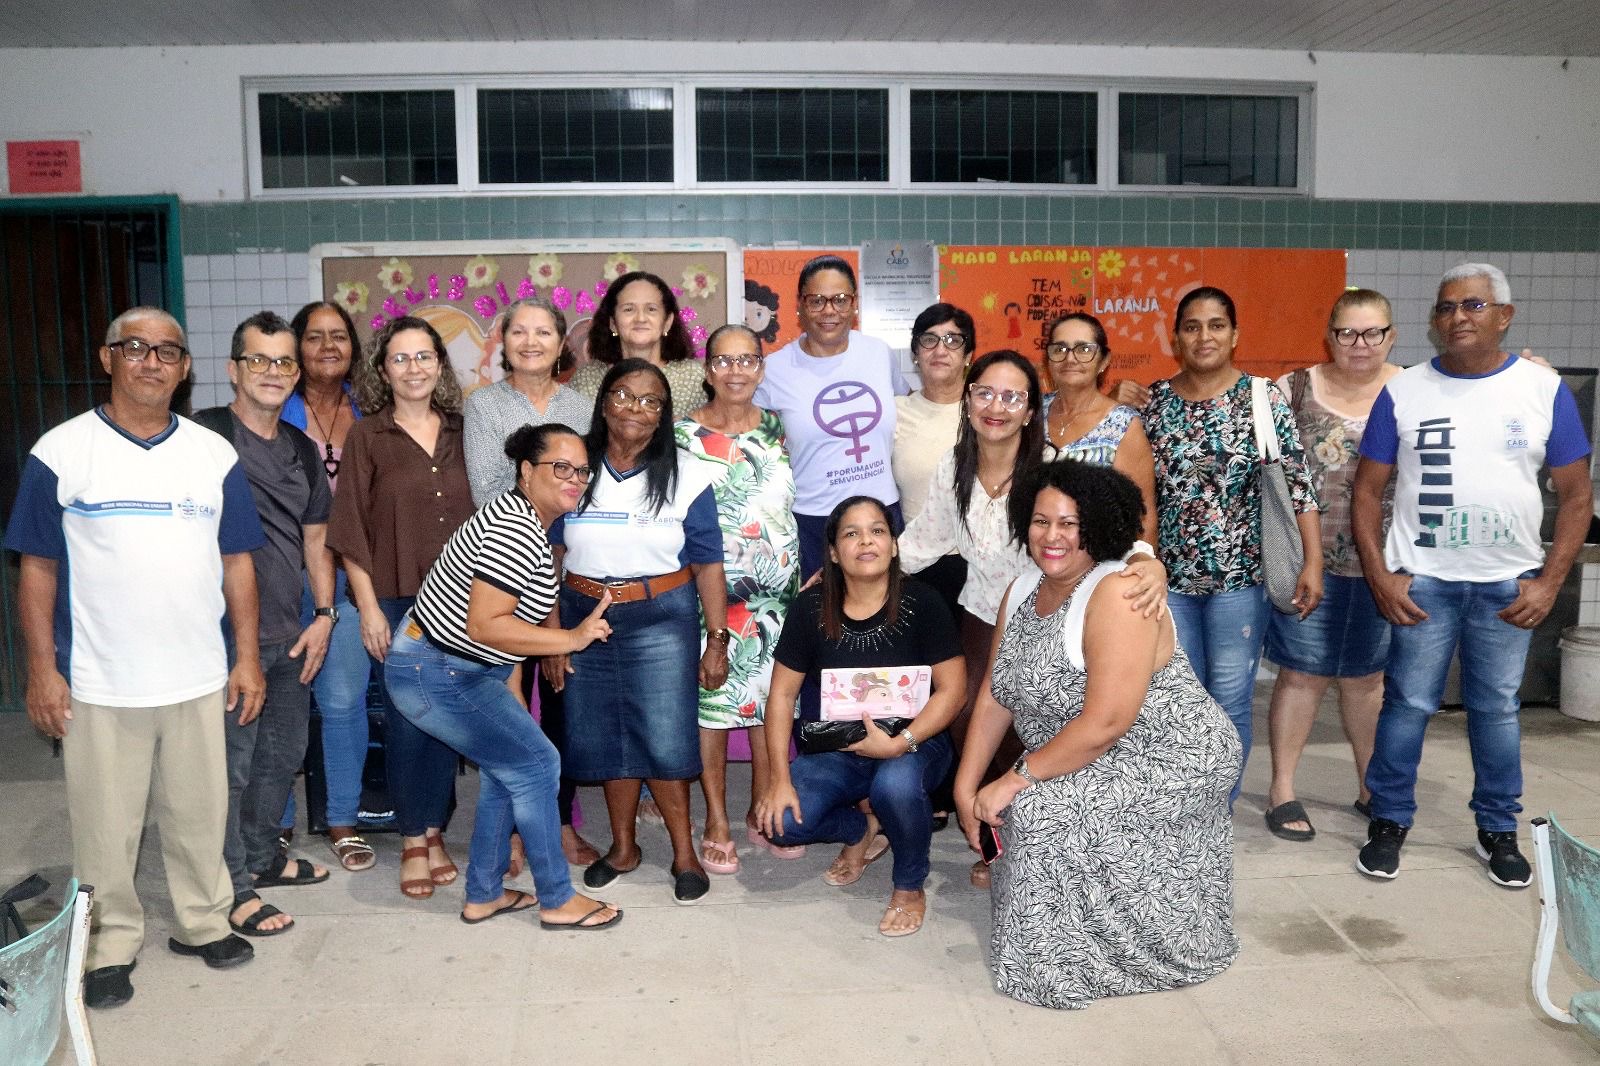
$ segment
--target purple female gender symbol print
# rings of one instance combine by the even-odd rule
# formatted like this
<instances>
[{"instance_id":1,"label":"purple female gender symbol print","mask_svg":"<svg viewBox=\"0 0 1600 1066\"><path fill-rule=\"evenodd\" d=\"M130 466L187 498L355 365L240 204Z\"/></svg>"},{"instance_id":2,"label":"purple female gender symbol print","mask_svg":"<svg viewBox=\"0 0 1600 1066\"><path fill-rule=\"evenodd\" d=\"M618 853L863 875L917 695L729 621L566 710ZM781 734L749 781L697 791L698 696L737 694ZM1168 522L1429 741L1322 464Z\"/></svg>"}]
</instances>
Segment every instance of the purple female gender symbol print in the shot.
<instances>
[{"instance_id":1,"label":"purple female gender symbol print","mask_svg":"<svg viewBox=\"0 0 1600 1066\"><path fill-rule=\"evenodd\" d=\"M817 396L813 405L813 416L820 429L832 436L851 441L851 447L846 448L846 454L858 463L872 448L861 441L863 437L877 427L883 415L882 401L867 384L857 381L840 381L825 387Z\"/></svg>"}]
</instances>

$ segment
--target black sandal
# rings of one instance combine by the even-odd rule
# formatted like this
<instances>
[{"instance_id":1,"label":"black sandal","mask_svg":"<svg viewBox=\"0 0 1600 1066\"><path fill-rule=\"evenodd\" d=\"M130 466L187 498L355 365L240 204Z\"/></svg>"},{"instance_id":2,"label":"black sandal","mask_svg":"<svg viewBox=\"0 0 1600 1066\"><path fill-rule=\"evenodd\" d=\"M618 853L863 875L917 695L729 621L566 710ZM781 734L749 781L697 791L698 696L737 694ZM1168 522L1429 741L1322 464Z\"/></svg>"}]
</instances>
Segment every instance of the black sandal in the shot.
<instances>
[{"instance_id":1,"label":"black sandal","mask_svg":"<svg viewBox=\"0 0 1600 1066\"><path fill-rule=\"evenodd\" d=\"M287 932L295 926L292 917L288 925L273 929L264 930L260 928L261 924L268 919L283 915L282 911L270 904L264 903L245 920L235 922L230 914L228 923L235 932L246 936L259 937L271 937ZM254 900L259 900L259 895L252 890L234 896L233 909L237 909L241 904Z\"/></svg>"},{"instance_id":2,"label":"black sandal","mask_svg":"<svg viewBox=\"0 0 1600 1066\"><path fill-rule=\"evenodd\" d=\"M1297 800L1290 800L1265 812L1265 821L1270 832L1282 839L1297 842L1308 842L1316 836L1304 806ZM1287 823L1303 820L1310 829L1289 829Z\"/></svg>"},{"instance_id":3,"label":"black sandal","mask_svg":"<svg viewBox=\"0 0 1600 1066\"><path fill-rule=\"evenodd\" d=\"M268 867L254 878L254 887L290 887L320 883L327 880L331 871L324 870L320 876L315 873L315 866L307 860L292 858L280 853ZM291 876L284 876L292 862L295 873Z\"/></svg>"}]
</instances>

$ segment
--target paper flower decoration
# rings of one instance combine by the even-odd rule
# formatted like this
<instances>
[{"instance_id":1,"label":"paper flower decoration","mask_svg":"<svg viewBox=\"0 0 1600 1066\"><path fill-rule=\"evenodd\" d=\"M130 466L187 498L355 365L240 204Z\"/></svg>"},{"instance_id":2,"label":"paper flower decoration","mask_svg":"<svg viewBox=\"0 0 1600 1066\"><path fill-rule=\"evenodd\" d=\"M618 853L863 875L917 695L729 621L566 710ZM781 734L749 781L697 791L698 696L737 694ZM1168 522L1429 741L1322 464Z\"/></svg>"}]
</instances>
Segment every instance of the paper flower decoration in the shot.
<instances>
[{"instance_id":1,"label":"paper flower decoration","mask_svg":"<svg viewBox=\"0 0 1600 1066\"><path fill-rule=\"evenodd\" d=\"M1102 252L1098 259L1098 268L1101 275L1108 278L1116 278L1122 273L1127 262L1119 251L1112 249Z\"/></svg>"},{"instance_id":2,"label":"paper flower decoration","mask_svg":"<svg viewBox=\"0 0 1600 1066\"><path fill-rule=\"evenodd\" d=\"M639 270L638 262L631 256L626 253L619 253L606 260L603 269L603 275L608 279L615 279L625 274Z\"/></svg>"},{"instance_id":3,"label":"paper flower decoration","mask_svg":"<svg viewBox=\"0 0 1600 1066\"><path fill-rule=\"evenodd\" d=\"M702 265L691 265L682 274L684 292L690 299L703 300L716 293L721 277Z\"/></svg>"},{"instance_id":4,"label":"paper flower decoration","mask_svg":"<svg viewBox=\"0 0 1600 1066\"><path fill-rule=\"evenodd\" d=\"M365 312L368 306L370 291L368 286L361 282L345 282L339 284L335 290L334 300L348 312L355 315Z\"/></svg>"},{"instance_id":5,"label":"paper flower decoration","mask_svg":"<svg viewBox=\"0 0 1600 1066\"><path fill-rule=\"evenodd\" d=\"M679 316L685 324L692 323L698 318L698 313L692 306L684 305L680 310Z\"/></svg>"},{"instance_id":6,"label":"paper flower decoration","mask_svg":"<svg viewBox=\"0 0 1600 1066\"><path fill-rule=\"evenodd\" d=\"M486 288L493 284L498 272L498 262L486 256L478 255L468 260L463 268L463 272L467 278L469 288Z\"/></svg>"},{"instance_id":7,"label":"paper flower decoration","mask_svg":"<svg viewBox=\"0 0 1600 1066\"><path fill-rule=\"evenodd\" d=\"M531 256L528 261L527 274L538 285L549 287L560 281L563 275L563 264L558 256L550 254Z\"/></svg>"},{"instance_id":8,"label":"paper flower decoration","mask_svg":"<svg viewBox=\"0 0 1600 1066\"><path fill-rule=\"evenodd\" d=\"M413 281L413 272L409 263L396 257L390 257L378 270L378 280L389 293L401 293Z\"/></svg>"}]
</instances>

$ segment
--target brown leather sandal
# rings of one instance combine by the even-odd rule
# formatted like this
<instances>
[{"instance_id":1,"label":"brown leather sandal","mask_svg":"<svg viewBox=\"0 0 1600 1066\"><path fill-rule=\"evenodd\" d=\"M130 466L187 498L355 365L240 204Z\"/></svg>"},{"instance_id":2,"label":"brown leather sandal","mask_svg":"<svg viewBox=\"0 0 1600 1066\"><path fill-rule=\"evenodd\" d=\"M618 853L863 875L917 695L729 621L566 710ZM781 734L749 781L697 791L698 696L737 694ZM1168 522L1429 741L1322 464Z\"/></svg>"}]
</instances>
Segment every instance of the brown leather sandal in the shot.
<instances>
[{"instance_id":1,"label":"brown leather sandal","mask_svg":"<svg viewBox=\"0 0 1600 1066\"><path fill-rule=\"evenodd\" d=\"M459 874L458 868L449 858L446 851L446 862L439 866L430 866L430 879L434 885L448 885L454 882ZM435 831L425 834L426 846L430 849L436 848L443 851L445 847L441 832Z\"/></svg>"},{"instance_id":2,"label":"brown leather sandal","mask_svg":"<svg viewBox=\"0 0 1600 1066\"><path fill-rule=\"evenodd\" d=\"M431 898L434 892L435 884L431 878L400 879L401 892L409 898L420 900ZM420 858L426 861L428 850L427 846L415 846L402 849L401 858L402 869L404 863L409 860Z\"/></svg>"}]
</instances>

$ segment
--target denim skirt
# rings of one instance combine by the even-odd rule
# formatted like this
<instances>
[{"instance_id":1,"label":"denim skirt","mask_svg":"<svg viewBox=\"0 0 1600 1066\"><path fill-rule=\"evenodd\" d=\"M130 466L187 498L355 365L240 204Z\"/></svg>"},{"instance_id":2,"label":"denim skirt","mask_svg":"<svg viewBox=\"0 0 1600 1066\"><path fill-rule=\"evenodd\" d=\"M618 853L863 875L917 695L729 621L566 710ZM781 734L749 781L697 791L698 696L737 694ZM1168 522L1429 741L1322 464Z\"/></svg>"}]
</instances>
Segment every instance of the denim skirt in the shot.
<instances>
[{"instance_id":1,"label":"denim skirt","mask_svg":"<svg viewBox=\"0 0 1600 1066\"><path fill-rule=\"evenodd\" d=\"M608 642L595 641L570 659L573 669L565 680L566 742L563 758L563 775L584 782L639 778L665 780L692 779L701 773L698 721L698 663L700 655L700 625L698 595L693 581L649 600L611 604L604 616L613 628ZM571 629L591 612L599 601L564 585L560 591L561 623Z\"/></svg>"},{"instance_id":2,"label":"denim skirt","mask_svg":"<svg viewBox=\"0 0 1600 1066\"><path fill-rule=\"evenodd\" d=\"M1279 666L1321 677L1361 677L1384 669L1388 656L1390 625L1378 611L1365 578L1325 575L1323 600L1303 622L1295 616L1272 611L1265 642L1265 658Z\"/></svg>"}]
</instances>

